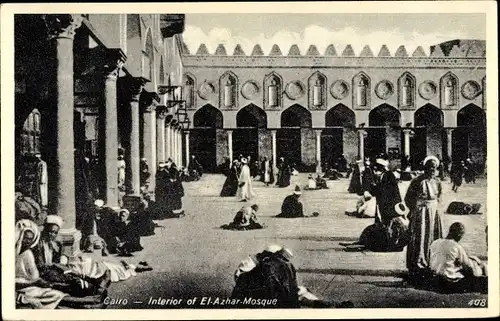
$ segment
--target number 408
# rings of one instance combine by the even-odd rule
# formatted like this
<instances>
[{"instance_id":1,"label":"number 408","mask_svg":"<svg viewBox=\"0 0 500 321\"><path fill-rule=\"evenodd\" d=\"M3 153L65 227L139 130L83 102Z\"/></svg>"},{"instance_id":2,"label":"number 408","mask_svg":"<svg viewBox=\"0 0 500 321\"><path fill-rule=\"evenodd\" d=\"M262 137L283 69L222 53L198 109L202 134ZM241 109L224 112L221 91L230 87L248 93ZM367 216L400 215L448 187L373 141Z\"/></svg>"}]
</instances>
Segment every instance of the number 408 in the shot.
<instances>
[{"instance_id":1,"label":"number 408","mask_svg":"<svg viewBox=\"0 0 500 321\"><path fill-rule=\"evenodd\" d=\"M470 306L477 307L486 307L487 303L487 299L473 299L468 302L469 307Z\"/></svg>"}]
</instances>

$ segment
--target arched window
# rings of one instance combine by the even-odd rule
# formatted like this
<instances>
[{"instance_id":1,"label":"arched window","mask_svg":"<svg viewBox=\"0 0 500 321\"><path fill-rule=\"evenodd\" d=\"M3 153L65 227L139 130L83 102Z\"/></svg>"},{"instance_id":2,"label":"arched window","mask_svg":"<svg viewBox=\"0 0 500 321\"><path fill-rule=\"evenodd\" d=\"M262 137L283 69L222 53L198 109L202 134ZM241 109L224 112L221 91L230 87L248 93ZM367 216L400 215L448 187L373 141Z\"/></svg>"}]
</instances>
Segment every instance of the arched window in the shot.
<instances>
[{"instance_id":1,"label":"arched window","mask_svg":"<svg viewBox=\"0 0 500 321\"><path fill-rule=\"evenodd\" d=\"M237 76L233 73L229 71L221 76L219 85L220 95L220 108L237 108L238 104L237 87L238 89Z\"/></svg>"},{"instance_id":2,"label":"arched window","mask_svg":"<svg viewBox=\"0 0 500 321\"><path fill-rule=\"evenodd\" d=\"M264 82L264 86L265 90L264 95L264 107L273 109L277 108L281 108L282 100L282 95L283 89L282 91L283 82L281 76L273 72L265 76Z\"/></svg>"},{"instance_id":3,"label":"arched window","mask_svg":"<svg viewBox=\"0 0 500 321\"><path fill-rule=\"evenodd\" d=\"M184 90L185 94L186 106L188 109L197 107L195 105L195 88L196 88L194 76L185 73L184 78Z\"/></svg>"},{"instance_id":4,"label":"arched window","mask_svg":"<svg viewBox=\"0 0 500 321\"><path fill-rule=\"evenodd\" d=\"M441 108L457 108L458 104L458 79L453 73L449 72L442 77L440 82L441 100Z\"/></svg>"},{"instance_id":5,"label":"arched window","mask_svg":"<svg viewBox=\"0 0 500 321\"><path fill-rule=\"evenodd\" d=\"M40 141L41 133L41 116L39 111L35 108L28 116L24 123L22 132L21 137L21 154L23 155L40 153L41 147L41 139Z\"/></svg>"},{"instance_id":6,"label":"arched window","mask_svg":"<svg viewBox=\"0 0 500 321\"><path fill-rule=\"evenodd\" d=\"M411 74L406 72L398 79L399 101L399 107L402 109L413 109L415 103L416 85L416 81L415 77Z\"/></svg>"},{"instance_id":7,"label":"arched window","mask_svg":"<svg viewBox=\"0 0 500 321\"><path fill-rule=\"evenodd\" d=\"M353 78L353 107L362 109L369 108L370 104L370 78L364 73L362 72L358 74Z\"/></svg>"},{"instance_id":8,"label":"arched window","mask_svg":"<svg viewBox=\"0 0 500 321\"><path fill-rule=\"evenodd\" d=\"M309 105L310 109L326 109L326 92L327 80L326 76L319 72L314 72L310 77L308 81L309 87Z\"/></svg>"}]
</instances>

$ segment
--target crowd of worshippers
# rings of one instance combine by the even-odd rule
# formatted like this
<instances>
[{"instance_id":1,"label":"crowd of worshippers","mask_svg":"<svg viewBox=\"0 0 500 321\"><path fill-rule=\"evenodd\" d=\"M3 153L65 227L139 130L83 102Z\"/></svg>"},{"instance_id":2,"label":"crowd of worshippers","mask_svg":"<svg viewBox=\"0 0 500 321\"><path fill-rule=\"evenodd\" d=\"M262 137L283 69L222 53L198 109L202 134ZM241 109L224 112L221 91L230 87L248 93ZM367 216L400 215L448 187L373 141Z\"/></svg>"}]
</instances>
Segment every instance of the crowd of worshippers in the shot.
<instances>
[{"instance_id":1,"label":"crowd of worshippers","mask_svg":"<svg viewBox=\"0 0 500 321\"><path fill-rule=\"evenodd\" d=\"M42 225L28 219L17 220L15 224L15 274L16 308L46 309L63 308L75 308L79 309L90 308L106 308L104 301L107 296L108 288L111 282L117 282L128 279L138 273L152 270L148 263L143 261L136 264L129 264L122 260L118 262L101 259L96 259L87 255L68 256L64 254L62 243L57 240L59 232L64 223L62 217L55 215L47 215Z\"/></svg>"},{"instance_id":2,"label":"crowd of worshippers","mask_svg":"<svg viewBox=\"0 0 500 321\"><path fill-rule=\"evenodd\" d=\"M346 251L359 251L368 250L380 252L391 252L407 250L406 261L410 281L419 286L427 284L436 285L438 289L449 291L484 291L487 283L487 273L486 264L474 256L468 256L462 246L458 243L466 231L462 223L452 223L447 237L443 239L443 228L442 215L439 208L442 195L442 183L439 177L440 173L439 169L440 161L436 156L429 156L424 159L423 173L412 179L403 201L400 193L396 176L389 168L389 162L381 158L377 159L373 167L372 176L365 180L361 172L360 179L356 178L355 189L349 190L362 195L357 204L356 212L346 212L347 215L366 218L375 218L374 223L363 230L358 241L354 242L340 242Z\"/></svg>"},{"instance_id":3,"label":"crowd of worshippers","mask_svg":"<svg viewBox=\"0 0 500 321\"><path fill-rule=\"evenodd\" d=\"M274 185L278 187L283 188L290 186L292 175L299 175L294 163L290 164L284 157L279 158L276 168L276 174L273 161L264 156L260 161L253 161L251 156L244 157L242 154L230 164L226 164L223 173L227 176L219 196L224 197L237 196L242 201L248 201L254 194L252 186L252 181L259 180L267 186Z\"/></svg>"}]
</instances>

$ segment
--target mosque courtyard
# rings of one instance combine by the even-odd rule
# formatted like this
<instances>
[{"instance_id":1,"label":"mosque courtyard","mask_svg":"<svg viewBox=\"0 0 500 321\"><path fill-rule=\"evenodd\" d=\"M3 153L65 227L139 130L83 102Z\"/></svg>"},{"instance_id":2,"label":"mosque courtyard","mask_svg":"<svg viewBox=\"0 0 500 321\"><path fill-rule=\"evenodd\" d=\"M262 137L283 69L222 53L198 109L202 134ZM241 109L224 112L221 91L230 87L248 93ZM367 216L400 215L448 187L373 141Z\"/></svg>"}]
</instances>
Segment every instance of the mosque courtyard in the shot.
<instances>
[{"instance_id":1,"label":"mosque courtyard","mask_svg":"<svg viewBox=\"0 0 500 321\"><path fill-rule=\"evenodd\" d=\"M206 174L199 181L184 183L185 193L183 200L186 216L182 218L160 220L153 236L144 237L140 240L145 249L131 257L124 258L110 257L111 260L123 259L131 264L146 260L154 269L122 282L112 284L108 291L112 304L108 308L129 308L137 309L182 307L182 303L165 305L149 304L151 299L187 299L197 297L199 303L201 297L225 298L230 296L234 283L234 272L240 261L250 255L260 252L269 244L281 244L291 249L294 254L293 262L296 268L299 285L303 285L320 298L352 301L356 308L439 308L467 308L471 299L486 299L487 295L475 294L443 294L414 288L404 280L406 250L398 253L345 252L339 242L357 240L362 230L373 223L373 219L362 219L346 216L343 212L354 210L357 196L346 192L350 180L328 181L329 190L304 191L301 198L304 205L305 213L320 212L320 217L288 219L274 217L280 210L282 200L293 191L295 184L306 185L307 175L292 176L292 183L288 188L266 187L262 182L253 182L257 197L249 204L257 203L260 207L258 214L260 221L267 225L267 229L248 231L231 231L219 229L221 225L230 222L236 212L243 204L234 197L224 198L218 196L225 179L224 175L212 175ZM446 232L452 223L458 221L465 224L467 230L462 243L468 253L487 261L486 228L486 179L482 178L475 184L464 184L456 194L452 192L449 180L443 184L444 194L441 206L444 212L452 200L481 203L481 215L444 215L444 228ZM402 181L399 186L403 198L409 183ZM211 308L197 305L192 308Z\"/></svg>"}]
</instances>

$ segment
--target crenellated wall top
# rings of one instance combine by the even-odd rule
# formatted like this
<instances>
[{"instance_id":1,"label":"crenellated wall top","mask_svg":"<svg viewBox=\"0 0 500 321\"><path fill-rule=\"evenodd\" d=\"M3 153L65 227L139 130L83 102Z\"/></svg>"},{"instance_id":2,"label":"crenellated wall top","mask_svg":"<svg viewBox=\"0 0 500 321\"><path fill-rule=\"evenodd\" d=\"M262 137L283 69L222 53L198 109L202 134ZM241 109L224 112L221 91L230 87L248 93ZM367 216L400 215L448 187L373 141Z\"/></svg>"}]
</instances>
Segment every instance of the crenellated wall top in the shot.
<instances>
[{"instance_id":1,"label":"crenellated wall top","mask_svg":"<svg viewBox=\"0 0 500 321\"><path fill-rule=\"evenodd\" d=\"M430 53L429 57L420 45L410 55L405 46L399 46L393 55L386 45L382 45L376 56L368 45L363 47L360 53L356 54L350 44L346 46L339 56L333 44L328 45L324 53L320 53L315 45L311 45L305 54L301 54L297 44L292 45L288 51L284 51L276 44L272 46L270 51L266 56L259 44L255 45L250 55L246 55L239 44L231 51L236 54L230 55L223 44L219 44L212 55L205 44L201 44L195 54L191 54L186 50L182 50L183 62L184 66L199 67L232 67L249 68L260 67L287 68L294 67L299 68L344 67L399 68L411 67L416 68L486 68L486 57L485 42L478 40L454 40L430 47ZM284 52L289 52L285 56Z\"/></svg>"}]
</instances>

